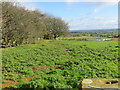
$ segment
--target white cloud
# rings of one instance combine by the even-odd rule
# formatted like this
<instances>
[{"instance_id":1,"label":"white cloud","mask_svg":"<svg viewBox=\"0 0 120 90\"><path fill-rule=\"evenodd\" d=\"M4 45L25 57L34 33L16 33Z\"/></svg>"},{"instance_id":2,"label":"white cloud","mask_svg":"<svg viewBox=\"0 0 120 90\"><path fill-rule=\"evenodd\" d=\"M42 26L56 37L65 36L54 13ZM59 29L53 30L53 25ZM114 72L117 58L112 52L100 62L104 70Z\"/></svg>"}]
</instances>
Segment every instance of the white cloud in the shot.
<instances>
[{"instance_id":1,"label":"white cloud","mask_svg":"<svg viewBox=\"0 0 120 90\"><path fill-rule=\"evenodd\" d=\"M70 23L70 28L71 30L86 29L105 29L105 28L109 29L114 28L118 28L118 17L114 18L112 17L98 16L94 17L94 14L99 12L105 8L111 6L118 5L118 3L116 2L94 2L98 5L96 5L96 8L95 8L86 14L86 17L85 15L80 18L76 18L78 19L74 18L70 19L71 18L63 19ZM89 5L88 9L91 5L92 8L92 4L88 3ZM87 4L86 6L88 6Z\"/></svg>"},{"instance_id":2,"label":"white cloud","mask_svg":"<svg viewBox=\"0 0 120 90\"><path fill-rule=\"evenodd\" d=\"M88 15L91 15L100 11L109 6L119 5L118 4L117 2L97 2L95 3L99 5L97 7L88 13L90 14Z\"/></svg>"},{"instance_id":3,"label":"white cloud","mask_svg":"<svg viewBox=\"0 0 120 90\"><path fill-rule=\"evenodd\" d=\"M118 4L119 0L61 0L60 3L61 1L66 2L67 5L71 5L75 2L91 2L102 3L104 5L113 5ZM60 0L58 0L58 1L59 1Z\"/></svg>"},{"instance_id":4,"label":"white cloud","mask_svg":"<svg viewBox=\"0 0 120 90\"><path fill-rule=\"evenodd\" d=\"M66 0L66 2L74 2L76 0Z\"/></svg>"},{"instance_id":5,"label":"white cloud","mask_svg":"<svg viewBox=\"0 0 120 90\"><path fill-rule=\"evenodd\" d=\"M96 7L96 8L91 11L90 11L88 15L91 15L100 11L106 7Z\"/></svg>"},{"instance_id":6,"label":"white cloud","mask_svg":"<svg viewBox=\"0 0 120 90\"><path fill-rule=\"evenodd\" d=\"M113 3L118 3L120 1L118 0L62 0L60 1L71 2L100 2Z\"/></svg>"},{"instance_id":7,"label":"white cloud","mask_svg":"<svg viewBox=\"0 0 120 90\"><path fill-rule=\"evenodd\" d=\"M16 1L21 2L119 2L119 0L33 0L35 1L31 0L0 0L3 2L9 2L7 1L12 2Z\"/></svg>"},{"instance_id":8,"label":"white cloud","mask_svg":"<svg viewBox=\"0 0 120 90\"><path fill-rule=\"evenodd\" d=\"M98 16L100 17L96 17L86 18L88 19L84 18L86 19L76 18L65 18L63 19L67 22L69 22L70 29L73 30L79 30L84 29L82 30L87 29L105 29L118 28L118 19L117 18L105 17L100 16L102 17Z\"/></svg>"},{"instance_id":9,"label":"white cloud","mask_svg":"<svg viewBox=\"0 0 120 90\"><path fill-rule=\"evenodd\" d=\"M19 5L29 10L33 10L32 11L37 9L36 5L32 3L26 2L22 2L18 3L21 4Z\"/></svg>"},{"instance_id":10,"label":"white cloud","mask_svg":"<svg viewBox=\"0 0 120 90\"><path fill-rule=\"evenodd\" d=\"M95 14L98 10L99 9L94 9L93 11Z\"/></svg>"}]
</instances>

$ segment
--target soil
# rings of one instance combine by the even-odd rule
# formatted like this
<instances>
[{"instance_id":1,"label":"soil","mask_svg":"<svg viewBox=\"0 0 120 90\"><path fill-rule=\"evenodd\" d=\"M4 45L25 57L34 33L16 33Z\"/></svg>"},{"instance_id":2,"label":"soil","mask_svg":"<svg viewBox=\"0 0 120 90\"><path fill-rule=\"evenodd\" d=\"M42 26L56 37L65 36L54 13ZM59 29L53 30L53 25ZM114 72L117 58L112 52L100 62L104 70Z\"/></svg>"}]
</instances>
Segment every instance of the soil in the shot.
<instances>
[{"instance_id":1,"label":"soil","mask_svg":"<svg viewBox=\"0 0 120 90\"><path fill-rule=\"evenodd\" d=\"M2 89L8 87L12 86L10 85L14 85L14 86L19 84L18 80L23 80L25 82L29 82L34 78L38 76L39 75L33 76L21 79L17 79L13 81L14 80L2 80L6 82L6 84L1 83L3 84L0 83L0 86L2 86ZM45 70L49 67L54 67L55 69L59 69L61 65L44 65L42 66L37 66L32 68L33 71L41 71L39 70L44 71ZM19 73L15 73L13 74L17 74ZM10 72L9 71L9 73L10 73Z\"/></svg>"}]
</instances>

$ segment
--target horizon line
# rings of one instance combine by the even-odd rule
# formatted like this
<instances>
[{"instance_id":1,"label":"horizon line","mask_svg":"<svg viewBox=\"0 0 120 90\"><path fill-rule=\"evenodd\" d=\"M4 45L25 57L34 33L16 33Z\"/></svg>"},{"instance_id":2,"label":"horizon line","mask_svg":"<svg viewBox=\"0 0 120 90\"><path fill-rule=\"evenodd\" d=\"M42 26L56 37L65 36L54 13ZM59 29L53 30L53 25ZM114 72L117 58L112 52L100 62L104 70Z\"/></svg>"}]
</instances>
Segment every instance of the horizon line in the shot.
<instances>
[{"instance_id":1,"label":"horizon line","mask_svg":"<svg viewBox=\"0 0 120 90\"><path fill-rule=\"evenodd\" d=\"M72 29L74 30L70 30L68 31L73 31L86 30L120 30L120 28L113 28L111 29L78 29L76 30Z\"/></svg>"}]
</instances>

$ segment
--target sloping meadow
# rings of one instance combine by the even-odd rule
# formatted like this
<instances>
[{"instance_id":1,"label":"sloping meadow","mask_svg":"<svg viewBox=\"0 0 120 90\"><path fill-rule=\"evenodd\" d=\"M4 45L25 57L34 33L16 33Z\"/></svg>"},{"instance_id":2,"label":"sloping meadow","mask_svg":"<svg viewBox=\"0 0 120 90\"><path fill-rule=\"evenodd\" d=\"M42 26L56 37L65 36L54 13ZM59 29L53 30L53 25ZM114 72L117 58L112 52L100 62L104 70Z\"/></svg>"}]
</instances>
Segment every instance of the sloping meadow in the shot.
<instances>
[{"instance_id":1,"label":"sloping meadow","mask_svg":"<svg viewBox=\"0 0 120 90\"><path fill-rule=\"evenodd\" d=\"M11 86L8 88L41 88L45 89L66 88L80 88L80 82L85 78L120 78L118 75L118 50L119 46L117 41L49 41L41 44L39 44L33 45L35 44L28 45L24 45L13 48L14 47L3 49L2 58L2 73L3 83L6 84L8 83L7 80L15 81L20 82L15 86L8 85ZM35 77L28 81L30 82L27 82L23 79L33 76Z\"/></svg>"}]
</instances>

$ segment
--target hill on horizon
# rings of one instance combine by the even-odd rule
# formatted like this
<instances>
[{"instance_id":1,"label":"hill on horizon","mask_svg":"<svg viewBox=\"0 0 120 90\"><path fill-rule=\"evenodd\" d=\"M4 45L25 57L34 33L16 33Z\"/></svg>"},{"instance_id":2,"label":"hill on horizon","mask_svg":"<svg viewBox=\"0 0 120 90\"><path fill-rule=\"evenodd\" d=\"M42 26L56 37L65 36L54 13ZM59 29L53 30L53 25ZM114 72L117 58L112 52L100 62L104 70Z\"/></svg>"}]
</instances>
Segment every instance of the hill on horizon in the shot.
<instances>
[{"instance_id":1,"label":"hill on horizon","mask_svg":"<svg viewBox=\"0 0 120 90\"><path fill-rule=\"evenodd\" d=\"M89 30L68 30L71 32L77 32L84 31L82 32L87 31L113 31L120 30L120 29L93 29Z\"/></svg>"}]
</instances>

